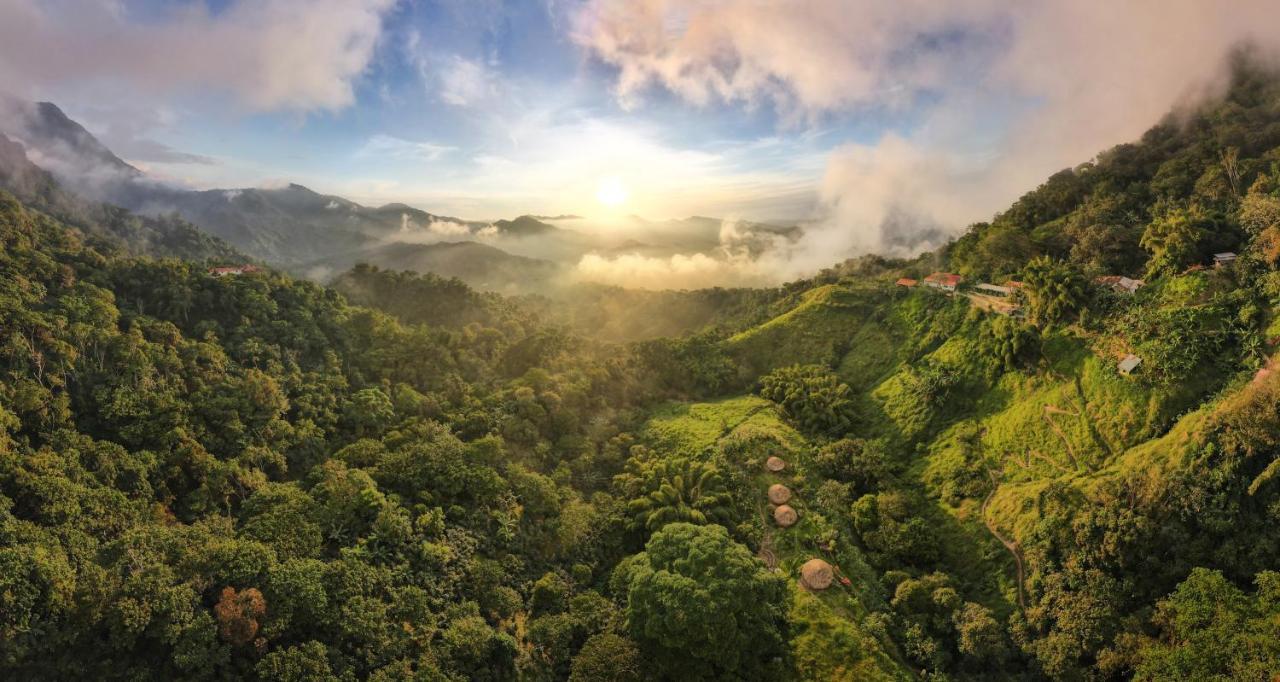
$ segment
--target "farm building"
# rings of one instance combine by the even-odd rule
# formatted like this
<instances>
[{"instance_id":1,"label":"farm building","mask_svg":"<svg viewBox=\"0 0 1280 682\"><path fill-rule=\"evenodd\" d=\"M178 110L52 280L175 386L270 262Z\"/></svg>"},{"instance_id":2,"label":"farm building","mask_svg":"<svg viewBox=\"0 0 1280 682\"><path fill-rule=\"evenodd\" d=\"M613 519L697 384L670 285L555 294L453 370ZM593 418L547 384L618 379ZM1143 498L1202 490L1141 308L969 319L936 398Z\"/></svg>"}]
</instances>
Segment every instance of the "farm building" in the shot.
<instances>
[{"instance_id":1,"label":"farm building","mask_svg":"<svg viewBox=\"0 0 1280 682\"><path fill-rule=\"evenodd\" d=\"M980 283L974 288L981 293L988 295L1002 297L1007 297L1012 295L1014 291L1011 287L997 285L986 283Z\"/></svg>"},{"instance_id":2,"label":"farm building","mask_svg":"<svg viewBox=\"0 0 1280 682\"><path fill-rule=\"evenodd\" d=\"M1236 253L1230 252L1221 253L1215 254L1213 258L1215 267L1221 267L1232 264L1237 260L1238 256Z\"/></svg>"},{"instance_id":3,"label":"farm building","mask_svg":"<svg viewBox=\"0 0 1280 682\"><path fill-rule=\"evenodd\" d=\"M918 283L918 281L914 279L904 277L897 280L895 285L898 286L909 288L915 287Z\"/></svg>"}]
</instances>

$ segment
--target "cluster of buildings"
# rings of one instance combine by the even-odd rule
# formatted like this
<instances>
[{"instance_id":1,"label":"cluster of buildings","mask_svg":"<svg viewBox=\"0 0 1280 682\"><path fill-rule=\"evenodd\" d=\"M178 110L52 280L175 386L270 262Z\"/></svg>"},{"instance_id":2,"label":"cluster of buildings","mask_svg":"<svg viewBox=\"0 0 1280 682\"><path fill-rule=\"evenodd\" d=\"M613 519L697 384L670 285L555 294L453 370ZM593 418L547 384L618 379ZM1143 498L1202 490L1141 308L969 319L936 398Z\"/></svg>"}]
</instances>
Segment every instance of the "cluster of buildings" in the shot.
<instances>
[{"instance_id":1,"label":"cluster of buildings","mask_svg":"<svg viewBox=\"0 0 1280 682\"><path fill-rule=\"evenodd\" d=\"M922 286L950 293L956 293L964 278L958 274L943 272L936 272L921 280L903 277L896 281L896 286L907 288ZM980 283L972 287L974 301L979 296L991 299L1014 299L1023 287L1024 283L1010 280L1001 285ZM1145 281L1117 275L1095 277L1095 284L1126 295L1133 295L1145 285ZM1117 371L1124 376L1132 374L1142 363L1142 359L1134 354L1128 354L1117 363ZM1231 251L1213 255L1213 268L1229 267L1239 256ZM1006 305L986 305L987 309L1007 315L1020 316L1022 312L1021 306L1014 303ZM1206 269L1202 264L1191 267L1188 272ZM1264 371L1268 374L1272 369L1268 366Z\"/></svg>"}]
</instances>

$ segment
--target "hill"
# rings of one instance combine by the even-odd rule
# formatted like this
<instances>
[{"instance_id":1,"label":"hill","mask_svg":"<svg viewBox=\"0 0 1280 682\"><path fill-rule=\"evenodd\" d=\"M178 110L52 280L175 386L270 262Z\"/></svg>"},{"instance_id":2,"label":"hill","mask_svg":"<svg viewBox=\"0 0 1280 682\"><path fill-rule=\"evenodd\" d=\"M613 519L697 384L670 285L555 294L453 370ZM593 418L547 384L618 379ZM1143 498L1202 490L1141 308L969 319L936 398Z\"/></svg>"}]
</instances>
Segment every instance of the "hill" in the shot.
<instances>
[{"instance_id":1,"label":"hill","mask_svg":"<svg viewBox=\"0 0 1280 682\"><path fill-rule=\"evenodd\" d=\"M137 254L58 216L69 205L52 176L17 163L19 145L0 146L22 199L0 192L0 199L0 656L0 673L11 679L512 679L901 680L1270 679L1280 667L1280 372L1280 74L1241 56L1228 92L1162 121L1143 137L1052 178L938 253L907 261L864 257L778 289L631 293L588 289L579 307L477 291L461 281L357 265L328 288L265 268L213 274L202 264ZM304 213L324 199L300 187L249 200ZM954 292L910 282L936 270L965 274ZM502 260L479 244L428 244L425 259L456 250ZM1143 276L1131 288L1099 275ZM576 330L607 330L607 341ZM1006 290L973 287L1008 280Z\"/></svg>"},{"instance_id":2,"label":"hill","mask_svg":"<svg viewBox=\"0 0 1280 682\"><path fill-rule=\"evenodd\" d=\"M52 174L34 164L29 158L25 146L0 133L0 189L10 192L28 204L59 218L75 228L103 249L119 249L137 255L178 257L193 260L213 259L220 261L244 262L248 259L222 240L208 235L189 223L173 216L152 217L137 215L118 207L93 201L65 188Z\"/></svg>"},{"instance_id":3,"label":"hill","mask_svg":"<svg viewBox=\"0 0 1280 682\"><path fill-rule=\"evenodd\" d=\"M560 266L548 261L511 255L495 247L473 241L418 244L394 242L370 249L301 266L298 271L313 277L318 268L328 268L330 272L342 272L356 263L367 263L391 270L429 273L446 278L456 278L479 290L513 294L528 294L550 289L563 273Z\"/></svg>"}]
</instances>

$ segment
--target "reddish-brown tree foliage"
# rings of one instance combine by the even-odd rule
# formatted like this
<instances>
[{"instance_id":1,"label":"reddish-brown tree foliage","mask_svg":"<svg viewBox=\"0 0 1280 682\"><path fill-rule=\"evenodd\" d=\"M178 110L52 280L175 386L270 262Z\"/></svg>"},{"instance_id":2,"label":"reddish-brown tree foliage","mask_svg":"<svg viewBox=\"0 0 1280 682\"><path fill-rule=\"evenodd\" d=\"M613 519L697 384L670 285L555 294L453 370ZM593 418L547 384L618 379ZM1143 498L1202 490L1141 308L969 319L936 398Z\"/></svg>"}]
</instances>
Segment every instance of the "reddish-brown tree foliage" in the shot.
<instances>
[{"instance_id":1,"label":"reddish-brown tree foliage","mask_svg":"<svg viewBox=\"0 0 1280 682\"><path fill-rule=\"evenodd\" d=\"M232 587L228 586L222 590L219 601L214 608L219 627L219 634L225 640L236 645L246 644L253 640L259 629L259 619L266 614L266 604L263 595L255 588L247 588L238 592Z\"/></svg>"}]
</instances>

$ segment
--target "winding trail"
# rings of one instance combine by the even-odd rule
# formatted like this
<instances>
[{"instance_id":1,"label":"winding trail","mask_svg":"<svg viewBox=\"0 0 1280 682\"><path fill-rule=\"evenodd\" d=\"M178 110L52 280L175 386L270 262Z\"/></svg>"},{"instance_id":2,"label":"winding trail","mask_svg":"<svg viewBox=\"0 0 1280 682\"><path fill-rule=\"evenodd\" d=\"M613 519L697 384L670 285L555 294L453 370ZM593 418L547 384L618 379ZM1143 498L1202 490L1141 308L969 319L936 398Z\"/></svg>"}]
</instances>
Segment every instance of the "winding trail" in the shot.
<instances>
[{"instance_id":1,"label":"winding trail","mask_svg":"<svg viewBox=\"0 0 1280 682\"><path fill-rule=\"evenodd\" d=\"M1066 449L1067 454L1070 460L1072 469L1078 470L1079 464L1072 446L1067 436L1056 423L1053 419L1051 415L1058 414L1079 417L1080 413L1067 411L1050 404L1045 404L1042 414L1043 418L1048 424L1051 429L1062 441Z\"/></svg>"},{"instance_id":2,"label":"winding trail","mask_svg":"<svg viewBox=\"0 0 1280 682\"><path fill-rule=\"evenodd\" d=\"M1026 602L1024 590L1025 571L1023 559L1019 544L1003 535L989 518L987 513L988 507L998 488L998 483L993 472L988 467L987 471L992 480L993 487L984 500L981 507L981 514L984 525L988 530L1006 549L1013 557L1015 562L1017 575L1017 593L1020 610L1026 611Z\"/></svg>"}]
</instances>

